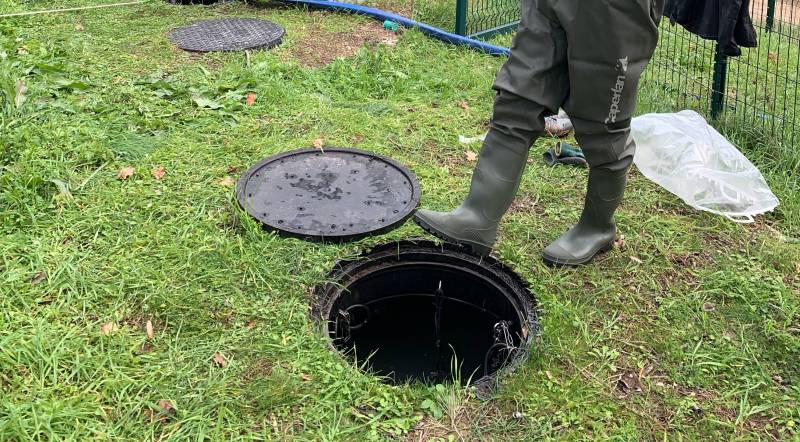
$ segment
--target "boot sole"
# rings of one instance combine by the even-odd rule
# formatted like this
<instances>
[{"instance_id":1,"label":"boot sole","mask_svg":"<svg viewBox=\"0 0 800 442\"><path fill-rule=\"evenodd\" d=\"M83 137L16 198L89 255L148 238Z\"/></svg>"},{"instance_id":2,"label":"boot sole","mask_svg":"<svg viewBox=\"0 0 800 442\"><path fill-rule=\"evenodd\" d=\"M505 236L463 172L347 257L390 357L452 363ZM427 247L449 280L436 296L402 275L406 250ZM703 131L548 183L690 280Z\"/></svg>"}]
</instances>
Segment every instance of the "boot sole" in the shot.
<instances>
[{"instance_id":1,"label":"boot sole","mask_svg":"<svg viewBox=\"0 0 800 442\"><path fill-rule=\"evenodd\" d=\"M580 259L564 259L553 257L543 254L542 256L545 263L553 267L575 267L587 264L589 263L599 254L608 252L612 250L614 245L613 241L601 247L586 258Z\"/></svg>"},{"instance_id":2,"label":"boot sole","mask_svg":"<svg viewBox=\"0 0 800 442\"><path fill-rule=\"evenodd\" d=\"M491 252L493 248L477 243L458 239L447 235L435 229L427 223L415 215L414 218L415 223L428 233L446 242L464 247L466 249L472 254L478 256L488 256Z\"/></svg>"}]
</instances>

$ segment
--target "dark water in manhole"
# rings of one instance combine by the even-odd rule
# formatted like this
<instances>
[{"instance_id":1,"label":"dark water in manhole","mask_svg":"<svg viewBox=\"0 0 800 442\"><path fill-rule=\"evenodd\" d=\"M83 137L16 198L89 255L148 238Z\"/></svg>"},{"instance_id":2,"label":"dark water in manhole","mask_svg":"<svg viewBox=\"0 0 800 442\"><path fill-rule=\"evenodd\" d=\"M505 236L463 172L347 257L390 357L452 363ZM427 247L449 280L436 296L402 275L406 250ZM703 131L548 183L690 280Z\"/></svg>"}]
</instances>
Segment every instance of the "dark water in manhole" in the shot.
<instances>
[{"instance_id":1,"label":"dark water in manhole","mask_svg":"<svg viewBox=\"0 0 800 442\"><path fill-rule=\"evenodd\" d=\"M325 329L336 349L358 364L367 361L366 367L372 372L398 382L417 380L428 382L459 380L463 382L489 377L523 359L527 354L530 338L536 327L536 317L530 293L520 279L507 268L492 259L473 257L454 248L437 246L430 243L404 242L380 247L361 259L340 263L333 275L334 281L316 291L320 301L316 311L317 318L327 323Z\"/></svg>"}]
</instances>

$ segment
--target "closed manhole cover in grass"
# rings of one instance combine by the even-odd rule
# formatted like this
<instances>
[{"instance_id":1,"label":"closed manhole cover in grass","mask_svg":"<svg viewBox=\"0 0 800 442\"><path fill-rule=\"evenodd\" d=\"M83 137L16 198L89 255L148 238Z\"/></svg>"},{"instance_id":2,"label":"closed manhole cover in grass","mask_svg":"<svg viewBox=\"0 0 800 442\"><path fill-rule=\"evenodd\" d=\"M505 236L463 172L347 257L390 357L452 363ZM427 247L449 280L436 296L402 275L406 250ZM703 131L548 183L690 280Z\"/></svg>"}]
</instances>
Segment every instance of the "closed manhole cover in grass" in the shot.
<instances>
[{"instance_id":1,"label":"closed manhole cover in grass","mask_svg":"<svg viewBox=\"0 0 800 442\"><path fill-rule=\"evenodd\" d=\"M284 27L266 20L247 18L222 18L193 23L189 25L172 30L169 35L170 40L180 48L189 51L201 52L220 51L236 51L250 49L268 49L280 44L285 33Z\"/></svg>"},{"instance_id":2,"label":"closed manhole cover in grass","mask_svg":"<svg viewBox=\"0 0 800 442\"><path fill-rule=\"evenodd\" d=\"M347 240L387 231L407 220L413 213L419 202L420 195L418 182L412 172L390 159L371 153L354 149L334 148L324 150L306 149L281 154L267 158L250 169L240 178L237 187L237 198L241 207L267 228L286 235L320 239Z\"/></svg>"}]
</instances>

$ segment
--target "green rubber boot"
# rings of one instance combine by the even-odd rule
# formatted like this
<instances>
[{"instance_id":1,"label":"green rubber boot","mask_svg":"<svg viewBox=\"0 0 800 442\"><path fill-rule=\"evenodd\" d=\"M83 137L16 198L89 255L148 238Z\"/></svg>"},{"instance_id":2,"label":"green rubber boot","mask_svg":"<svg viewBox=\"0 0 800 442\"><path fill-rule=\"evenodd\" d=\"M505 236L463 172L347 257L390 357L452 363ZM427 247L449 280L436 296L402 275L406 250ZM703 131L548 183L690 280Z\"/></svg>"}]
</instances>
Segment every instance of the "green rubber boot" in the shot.
<instances>
[{"instance_id":1,"label":"green rubber boot","mask_svg":"<svg viewBox=\"0 0 800 442\"><path fill-rule=\"evenodd\" d=\"M545 248L543 252L543 258L546 263L557 266L576 266L588 263L599 253L610 251L613 247L616 235L616 225L614 219L614 213L622 201L627 181L627 172L629 168L630 159L626 159L628 165L616 170L604 167L590 169L587 194L584 209L578 223L568 231Z\"/></svg>"},{"instance_id":2,"label":"green rubber boot","mask_svg":"<svg viewBox=\"0 0 800 442\"><path fill-rule=\"evenodd\" d=\"M415 214L415 221L425 230L443 240L469 247L472 253L481 256L489 255L497 237L498 227L502 217L510 206L517 192L528 157L529 148L516 144L507 142L499 132L490 131L480 155L472 179L471 186L468 196L460 206L451 212L437 212L421 209Z\"/></svg>"}]
</instances>

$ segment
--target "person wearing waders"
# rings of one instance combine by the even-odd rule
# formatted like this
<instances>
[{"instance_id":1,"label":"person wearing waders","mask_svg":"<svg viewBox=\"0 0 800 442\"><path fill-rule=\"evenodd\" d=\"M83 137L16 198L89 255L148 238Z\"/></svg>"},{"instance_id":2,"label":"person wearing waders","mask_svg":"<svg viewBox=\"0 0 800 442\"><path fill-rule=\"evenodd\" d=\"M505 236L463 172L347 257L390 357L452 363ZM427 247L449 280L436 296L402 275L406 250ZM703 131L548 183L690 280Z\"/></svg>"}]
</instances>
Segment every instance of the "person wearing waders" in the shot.
<instances>
[{"instance_id":1,"label":"person wearing waders","mask_svg":"<svg viewBox=\"0 0 800 442\"><path fill-rule=\"evenodd\" d=\"M563 108L572 119L576 138L583 150L590 168L584 209L577 224L546 247L542 256L548 264L574 266L588 263L597 254L613 248L616 232L614 213L621 202L635 149L630 133L630 122L635 110L638 81L655 50L664 0L522 0L522 21L513 42L509 58L500 71L492 87L497 91L491 123L473 175L469 194L459 207L450 212L418 211L414 219L423 229L445 240L466 246L479 256L488 254L496 240L500 220L510 206L518 189L531 145L545 132L544 119Z\"/></svg>"}]
</instances>

